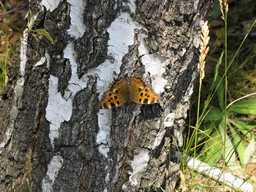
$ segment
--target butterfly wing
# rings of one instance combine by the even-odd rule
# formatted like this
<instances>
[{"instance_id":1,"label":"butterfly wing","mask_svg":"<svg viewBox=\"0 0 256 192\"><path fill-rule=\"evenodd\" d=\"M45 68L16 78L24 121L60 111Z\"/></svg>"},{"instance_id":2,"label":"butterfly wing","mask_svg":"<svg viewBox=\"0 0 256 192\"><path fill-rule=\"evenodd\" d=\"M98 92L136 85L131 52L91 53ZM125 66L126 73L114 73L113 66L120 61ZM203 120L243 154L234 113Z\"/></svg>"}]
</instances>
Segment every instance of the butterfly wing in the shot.
<instances>
[{"instance_id":1,"label":"butterfly wing","mask_svg":"<svg viewBox=\"0 0 256 192\"><path fill-rule=\"evenodd\" d=\"M129 94L130 100L136 103L141 104L153 104L158 102L160 97L159 96L159 95L155 93L153 89L145 84L142 79L136 78L132 78L130 79L129 90Z\"/></svg>"},{"instance_id":2,"label":"butterfly wing","mask_svg":"<svg viewBox=\"0 0 256 192\"><path fill-rule=\"evenodd\" d=\"M113 107L118 107L126 103L127 103L129 94L128 91L128 84L127 80L123 79L122 79L115 82L108 91L105 92L100 102L100 107L103 108L107 108L109 109Z\"/></svg>"}]
</instances>

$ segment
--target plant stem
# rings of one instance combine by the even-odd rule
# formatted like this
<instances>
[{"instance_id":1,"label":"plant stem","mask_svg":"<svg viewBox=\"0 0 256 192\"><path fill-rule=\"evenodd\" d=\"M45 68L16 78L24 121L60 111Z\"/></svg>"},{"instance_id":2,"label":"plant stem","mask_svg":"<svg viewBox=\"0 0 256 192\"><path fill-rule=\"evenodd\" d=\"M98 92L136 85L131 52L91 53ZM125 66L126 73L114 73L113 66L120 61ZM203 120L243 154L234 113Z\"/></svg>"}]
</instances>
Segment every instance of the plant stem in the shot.
<instances>
[{"instance_id":1,"label":"plant stem","mask_svg":"<svg viewBox=\"0 0 256 192\"><path fill-rule=\"evenodd\" d=\"M225 77L224 84L224 107L223 105L224 113L224 161L226 164L226 146L227 124L227 112L226 108L227 104L228 84L228 72L227 74L228 68L228 27L227 29L228 25L227 11L225 11L224 14L224 34L225 32L224 41L225 41L224 44L224 79Z\"/></svg>"},{"instance_id":2,"label":"plant stem","mask_svg":"<svg viewBox=\"0 0 256 192\"><path fill-rule=\"evenodd\" d=\"M233 101L226 106L226 110L227 110L235 103L239 101L252 96L256 96L256 92L254 92L249 94L248 94Z\"/></svg>"},{"instance_id":3,"label":"plant stem","mask_svg":"<svg viewBox=\"0 0 256 192\"><path fill-rule=\"evenodd\" d=\"M198 140L197 142L198 138L198 133L200 122L200 107L201 95L202 79L203 78L199 77L199 85L198 94L197 109L196 123L195 128L195 144L194 157L196 154L197 144Z\"/></svg>"}]
</instances>

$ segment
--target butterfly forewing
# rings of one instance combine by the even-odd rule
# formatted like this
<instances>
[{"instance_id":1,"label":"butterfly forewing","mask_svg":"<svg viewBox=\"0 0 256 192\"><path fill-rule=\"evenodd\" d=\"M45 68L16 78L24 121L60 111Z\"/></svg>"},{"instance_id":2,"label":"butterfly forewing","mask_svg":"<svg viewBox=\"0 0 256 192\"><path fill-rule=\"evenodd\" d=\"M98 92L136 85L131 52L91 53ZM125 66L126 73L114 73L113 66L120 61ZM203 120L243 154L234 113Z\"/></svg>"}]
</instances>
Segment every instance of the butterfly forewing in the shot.
<instances>
[{"instance_id":1,"label":"butterfly forewing","mask_svg":"<svg viewBox=\"0 0 256 192\"><path fill-rule=\"evenodd\" d=\"M132 78L130 79L129 88L129 94L130 100L136 103L141 104L153 104L158 102L159 100L159 95L156 94L153 89L145 84L141 79L137 78Z\"/></svg>"},{"instance_id":2,"label":"butterfly forewing","mask_svg":"<svg viewBox=\"0 0 256 192\"><path fill-rule=\"evenodd\" d=\"M105 92L103 97L100 103L101 108L107 108L109 109L113 107L118 107L128 102L129 95L128 90L128 84L127 80L123 79L121 80L119 80L114 83L109 90Z\"/></svg>"}]
</instances>

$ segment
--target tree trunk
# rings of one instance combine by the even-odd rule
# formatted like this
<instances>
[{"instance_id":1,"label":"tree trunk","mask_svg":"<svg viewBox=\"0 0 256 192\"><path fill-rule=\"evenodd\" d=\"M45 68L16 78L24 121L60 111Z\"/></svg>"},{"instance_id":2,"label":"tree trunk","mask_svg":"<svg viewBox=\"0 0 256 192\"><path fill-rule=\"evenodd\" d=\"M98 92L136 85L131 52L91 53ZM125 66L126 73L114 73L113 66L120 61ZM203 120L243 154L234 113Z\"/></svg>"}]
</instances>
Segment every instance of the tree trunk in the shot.
<instances>
[{"instance_id":1,"label":"tree trunk","mask_svg":"<svg viewBox=\"0 0 256 192\"><path fill-rule=\"evenodd\" d=\"M34 191L53 192L84 191L88 192L153 191L173 191L179 177L179 149L183 144L183 133L187 111L190 105L190 98L193 91L193 84L197 74L197 68L200 25L204 19L211 2L210 0L174 0L170 1L150 0L125 1L119 0L74 0L52 1L44 0L40 3L36 0L31 0L28 26L23 35L20 51L16 55L9 66L9 81L0 101L0 125L1 129L0 142L0 191L9 191L30 188ZM100 109L98 103L104 92L108 89L115 79L129 78L133 76L139 76L161 96L160 102L152 105L141 105L129 103L117 108L109 109Z\"/></svg>"}]
</instances>

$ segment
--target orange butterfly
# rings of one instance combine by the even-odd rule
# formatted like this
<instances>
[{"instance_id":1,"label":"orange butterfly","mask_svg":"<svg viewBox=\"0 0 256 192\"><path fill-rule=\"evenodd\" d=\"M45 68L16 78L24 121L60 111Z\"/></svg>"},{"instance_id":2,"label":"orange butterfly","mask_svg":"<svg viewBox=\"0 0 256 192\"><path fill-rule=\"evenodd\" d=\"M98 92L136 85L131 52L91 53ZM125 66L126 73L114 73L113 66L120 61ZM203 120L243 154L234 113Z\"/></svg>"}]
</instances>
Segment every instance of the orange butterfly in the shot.
<instances>
[{"instance_id":1,"label":"orange butterfly","mask_svg":"<svg viewBox=\"0 0 256 192\"><path fill-rule=\"evenodd\" d=\"M106 91L102 98L100 102L100 107L103 108L107 108L109 109L113 107L118 107L131 101L132 102L139 104L153 104L158 102L160 97L160 96L155 93L153 89L145 84L142 79L131 77L133 78L126 79L122 79L115 82L108 91Z\"/></svg>"}]
</instances>

